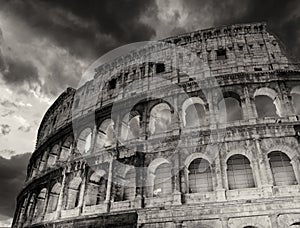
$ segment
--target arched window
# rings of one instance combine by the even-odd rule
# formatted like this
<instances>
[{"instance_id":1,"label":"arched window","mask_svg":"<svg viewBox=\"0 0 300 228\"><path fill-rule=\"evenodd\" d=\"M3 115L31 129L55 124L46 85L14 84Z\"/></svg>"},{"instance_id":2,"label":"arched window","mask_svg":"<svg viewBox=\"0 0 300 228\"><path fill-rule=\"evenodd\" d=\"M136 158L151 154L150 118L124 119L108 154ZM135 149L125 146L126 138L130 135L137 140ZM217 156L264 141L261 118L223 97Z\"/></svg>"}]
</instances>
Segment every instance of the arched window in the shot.
<instances>
[{"instance_id":1,"label":"arched window","mask_svg":"<svg viewBox=\"0 0 300 228\"><path fill-rule=\"evenodd\" d=\"M188 127L196 126L200 126L204 124L205 124L205 110L203 106L204 105L198 104L193 104L195 105L190 105L186 110L186 117L185 115L186 125Z\"/></svg>"},{"instance_id":2,"label":"arched window","mask_svg":"<svg viewBox=\"0 0 300 228\"><path fill-rule=\"evenodd\" d=\"M123 199L126 200L131 200L135 199L136 191L136 173L134 168L132 168L126 173L125 177L124 188Z\"/></svg>"},{"instance_id":3,"label":"arched window","mask_svg":"<svg viewBox=\"0 0 300 228\"><path fill-rule=\"evenodd\" d=\"M69 157L71 152L70 149L71 151L71 146L73 142L73 138L72 136L68 136L63 143L61 150L60 156L59 160L62 161L66 161Z\"/></svg>"},{"instance_id":4,"label":"arched window","mask_svg":"<svg viewBox=\"0 0 300 228\"><path fill-rule=\"evenodd\" d=\"M39 164L39 172L42 172L45 168L46 163L47 161L47 157L49 153L49 150L48 152L47 150L43 152L40 163Z\"/></svg>"},{"instance_id":5,"label":"arched window","mask_svg":"<svg viewBox=\"0 0 300 228\"><path fill-rule=\"evenodd\" d=\"M243 118L243 113L241 105L241 101L239 95L231 92L226 92L228 93L224 93L223 96L224 98L220 101L218 105L219 113L219 122L223 123L228 122L236 121L238 120L242 120Z\"/></svg>"},{"instance_id":6,"label":"arched window","mask_svg":"<svg viewBox=\"0 0 300 228\"><path fill-rule=\"evenodd\" d=\"M206 192L213 191L213 187L212 176L210 165L208 161L204 159L200 158L196 158L198 159L193 160L189 166L188 168L189 172L188 176L189 182L189 192L191 193L202 192Z\"/></svg>"},{"instance_id":7,"label":"arched window","mask_svg":"<svg viewBox=\"0 0 300 228\"><path fill-rule=\"evenodd\" d=\"M26 212L26 221L30 221L32 218L32 216L34 212L34 206L36 195L34 192L30 197Z\"/></svg>"},{"instance_id":8,"label":"arched window","mask_svg":"<svg viewBox=\"0 0 300 228\"><path fill-rule=\"evenodd\" d=\"M275 151L268 154L269 161L271 169L273 175L274 185L278 186L285 185L292 185L297 184L297 183L294 171L292 166L291 161L287 155L286 154L279 151Z\"/></svg>"},{"instance_id":9,"label":"arched window","mask_svg":"<svg viewBox=\"0 0 300 228\"><path fill-rule=\"evenodd\" d=\"M139 138L140 132L140 120L141 116L139 115L138 114L132 117L130 116L132 115L129 114L125 115L122 121L121 130L121 135L120 139L124 141L128 140L133 139Z\"/></svg>"},{"instance_id":10,"label":"arched window","mask_svg":"<svg viewBox=\"0 0 300 228\"><path fill-rule=\"evenodd\" d=\"M114 124L113 120L109 119L105 119L101 124L98 129L97 140L96 146L100 149L100 148L107 147L113 145L115 141Z\"/></svg>"},{"instance_id":11,"label":"arched window","mask_svg":"<svg viewBox=\"0 0 300 228\"><path fill-rule=\"evenodd\" d=\"M153 107L150 113L149 128L151 134L159 133L164 132L168 130L170 130L170 128L172 120L172 116L170 107L165 103L161 103Z\"/></svg>"},{"instance_id":12,"label":"arched window","mask_svg":"<svg viewBox=\"0 0 300 228\"><path fill-rule=\"evenodd\" d=\"M48 204L47 208L47 212L50 213L56 211L58 200L61 189L61 185L60 183L56 183L52 188L50 192Z\"/></svg>"},{"instance_id":13,"label":"arched window","mask_svg":"<svg viewBox=\"0 0 300 228\"><path fill-rule=\"evenodd\" d=\"M107 178L104 170L97 170L90 177L87 189L87 196L86 205L88 206L100 204L105 201L106 195L107 182Z\"/></svg>"},{"instance_id":14,"label":"arched window","mask_svg":"<svg viewBox=\"0 0 300 228\"><path fill-rule=\"evenodd\" d=\"M170 194L172 194L172 188L171 171L171 167L169 163L163 163L156 168L155 172L154 185L153 192L153 196L166 196Z\"/></svg>"},{"instance_id":15,"label":"arched window","mask_svg":"<svg viewBox=\"0 0 300 228\"><path fill-rule=\"evenodd\" d=\"M68 209L72 209L78 206L79 200L79 196L80 188L82 180L80 177L76 177L69 183L68 187L67 204L66 208Z\"/></svg>"},{"instance_id":16,"label":"arched window","mask_svg":"<svg viewBox=\"0 0 300 228\"><path fill-rule=\"evenodd\" d=\"M48 167L53 167L56 163L60 150L60 146L57 144L53 146L49 154L47 164Z\"/></svg>"},{"instance_id":17,"label":"arched window","mask_svg":"<svg viewBox=\"0 0 300 228\"><path fill-rule=\"evenodd\" d=\"M293 106L296 114L299 115L300 115L300 86L294 86L296 87L292 88L291 93L289 94L291 94Z\"/></svg>"},{"instance_id":18,"label":"arched window","mask_svg":"<svg viewBox=\"0 0 300 228\"><path fill-rule=\"evenodd\" d=\"M276 107L273 102L273 100L269 97L265 95L260 95L255 97L255 103L258 117L260 118L269 117L274 117L278 116L276 112Z\"/></svg>"},{"instance_id":19,"label":"arched window","mask_svg":"<svg viewBox=\"0 0 300 228\"><path fill-rule=\"evenodd\" d=\"M90 128L87 128L82 131L81 132L77 140L77 149L78 149L80 153L87 153L91 149L91 145L92 131Z\"/></svg>"},{"instance_id":20,"label":"arched window","mask_svg":"<svg viewBox=\"0 0 300 228\"><path fill-rule=\"evenodd\" d=\"M189 127L198 126L204 125L206 123L205 108L204 106L205 104L201 98L197 97L190 97L192 98L188 98L183 104L182 109L182 114L184 125L185 126Z\"/></svg>"},{"instance_id":21,"label":"arched window","mask_svg":"<svg viewBox=\"0 0 300 228\"><path fill-rule=\"evenodd\" d=\"M26 213L27 197L26 195L22 200L22 203L19 205L23 205L18 209L18 213L15 224L17 224L21 222L22 222L22 221L24 218L25 213Z\"/></svg>"},{"instance_id":22,"label":"arched window","mask_svg":"<svg viewBox=\"0 0 300 228\"><path fill-rule=\"evenodd\" d=\"M280 102L278 98L277 93L272 89L264 87L259 89L255 91L254 95L256 108L258 118L271 117L278 117L279 115Z\"/></svg>"},{"instance_id":23,"label":"arched window","mask_svg":"<svg viewBox=\"0 0 300 228\"><path fill-rule=\"evenodd\" d=\"M246 157L242 155L232 155L227 161L227 172L229 189L234 189L251 188L255 187L255 185L251 165L250 167L250 162L247 157Z\"/></svg>"},{"instance_id":24,"label":"arched window","mask_svg":"<svg viewBox=\"0 0 300 228\"><path fill-rule=\"evenodd\" d=\"M36 200L35 208L34 213L34 218L40 218L42 215L45 203L46 196L47 190L46 188L43 188L40 192Z\"/></svg>"}]
</instances>

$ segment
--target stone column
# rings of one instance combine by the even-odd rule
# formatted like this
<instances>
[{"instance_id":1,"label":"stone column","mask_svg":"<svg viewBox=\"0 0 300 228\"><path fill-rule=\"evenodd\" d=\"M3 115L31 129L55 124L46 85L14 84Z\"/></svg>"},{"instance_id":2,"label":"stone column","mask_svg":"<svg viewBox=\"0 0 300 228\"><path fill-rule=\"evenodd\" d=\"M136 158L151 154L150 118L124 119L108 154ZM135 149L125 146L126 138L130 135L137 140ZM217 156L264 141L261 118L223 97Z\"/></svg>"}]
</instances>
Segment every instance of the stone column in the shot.
<instances>
[{"instance_id":1,"label":"stone column","mask_svg":"<svg viewBox=\"0 0 300 228\"><path fill-rule=\"evenodd\" d=\"M29 196L30 198L29 194L25 199L21 207L20 214L19 213L18 218L15 222L16 226L18 227L22 227L24 222L24 217L26 213L26 208L29 202Z\"/></svg>"},{"instance_id":2,"label":"stone column","mask_svg":"<svg viewBox=\"0 0 300 228\"><path fill-rule=\"evenodd\" d=\"M63 173L63 177L60 191L59 195L58 200L56 211L56 219L58 219L60 217L63 204L64 191L66 183L66 170L63 170L62 175Z\"/></svg>"},{"instance_id":3,"label":"stone column","mask_svg":"<svg viewBox=\"0 0 300 228\"><path fill-rule=\"evenodd\" d=\"M300 184L300 175L299 162L295 156L291 161L290 163L292 164L295 175L298 185Z\"/></svg>"},{"instance_id":4,"label":"stone column","mask_svg":"<svg viewBox=\"0 0 300 228\"><path fill-rule=\"evenodd\" d=\"M111 154L111 159L109 165L108 179L107 184L107 190L106 195L105 204L107 204L107 212L111 211L110 210L111 198L112 191L113 175L113 165L114 159L112 155Z\"/></svg>"},{"instance_id":5,"label":"stone column","mask_svg":"<svg viewBox=\"0 0 300 228\"><path fill-rule=\"evenodd\" d=\"M282 102L281 102L284 109L284 115L288 115L289 116L294 115L295 111L294 113L294 108L291 100L290 100L288 95L285 86L283 82L281 84L279 81L279 87L282 94Z\"/></svg>"},{"instance_id":6,"label":"stone column","mask_svg":"<svg viewBox=\"0 0 300 228\"><path fill-rule=\"evenodd\" d=\"M222 228L228 228L228 220L230 219L226 218L221 218L221 224Z\"/></svg>"},{"instance_id":7,"label":"stone column","mask_svg":"<svg viewBox=\"0 0 300 228\"><path fill-rule=\"evenodd\" d=\"M255 140L254 138L255 145L257 150L259 166L261 181L262 186L269 185L269 181L268 177L267 168L265 162L265 157L261 149L260 142L260 141L257 137Z\"/></svg>"},{"instance_id":8,"label":"stone column","mask_svg":"<svg viewBox=\"0 0 300 228\"><path fill-rule=\"evenodd\" d=\"M97 129L97 124L95 124L92 132L91 147L91 153L95 153L95 149L97 137L98 130Z\"/></svg>"},{"instance_id":9,"label":"stone column","mask_svg":"<svg viewBox=\"0 0 300 228\"><path fill-rule=\"evenodd\" d=\"M84 204L85 195L86 185L86 177L87 179L86 171L86 167L84 164L84 168L82 172L83 173L83 177L82 182L80 187L79 198L78 207L81 214Z\"/></svg>"},{"instance_id":10,"label":"stone column","mask_svg":"<svg viewBox=\"0 0 300 228\"><path fill-rule=\"evenodd\" d=\"M173 200L173 204L176 205L180 205L182 204L181 193L181 183L180 162L180 151L177 151L175 158L176 158L173 165L174 165L173 171L174 185Z\"/></svg>"},{"instance_id":11,"label":"stone column","mask_svg":"<svg viewBox=\"0 0 300 228\"><path fill-rule=\"evenodd\" d=\"M280 228L278 226L277 217L278 219L278 214L274 214L276 215L272 215L270 216L271 226L273 228Z\"/></svg>"},{"instance_id":12,"label":"stone column","mask_svg":"<svg viewBox=\"0 0 300 228\"><path fill-rule=\"evenodd\" d=\"M222 168L220 156L220 152L218 150L218 153L215 159L215 164L216 182L216 190L217 198L219 201L223 201L226 200L226 196L225 194L226 188L223 182L223 175L226 175L224 168ZM217 146L216 148L218 148Z\"/></svg>"},{"instance_id":13,"label":"stone column","mask_svg":"<svg viewBox=\"0 0 300 228\"><path fill-rule=\"evenodd\" d=\"M260 170L257 162L258 161L252 160L250 164L251 168L252 168L252 172L255 179L256 188L257 187L262 187L261 178L259 170Z\"/></svg>"},{"instance_id":14,"label":"stone column","mask_svg":"<svg viewBox=\"0 0 300 228\"><path fill-rule=\"evenodd\" d=\"M216 124L216 119L215 106L213 96L213 91L208 91L207 96L207 98L209 106L209 118L210 124Z\"/></svg>"},{"instance_id":15,"label":"stone column","mask_svg":"<svg viewBox=\"0 0 300 228\"><path fill-rule=\"evenodd\" d=\"M245 86L244 89L244 97L245 105L245 109L243 109L244 113L248 112L247 113L247 117L248 119L252 119L256 118L257 114L256 116L255 104L254 106L252 105L253 101L250 97L248 87Z\"/></svg>"},{"instance_id":16,"label":"stone column","mask_svg":"<svg viewBox=\"0 0 300 228\"><path fill-rule=\"evenodd\" d=\"M43 208L43 210L41 214L41 220L43 220L45 216L49 200L50 193L50 189L48 187L46 194L45 193L45 198Z\"/></svg>"},{"instance_id":17,"label":"stone column","mask_svg":"<svg viewBox=\"0 0 300 228\"><path fill-rule=\"evenodd\" d=\"M265 164L269 161L266 160L265 154L264 156L262 149L261 151L260 141L257 137L256 139L254 139L258 154L258 165L260 173L261 185L263 189L264 196L266 197L270 197L273 195L273 191L272 187L273 183L273 178L269 165ZM272 180L272 184L270 183Z\"/></svg>"},{"instance_id":18,"label":"stone column","mask_svg":"<svg viewBox=\"0 0 300 228\"><path fill-rule=\"evenodd\" d=\"M223 188L222 172L221 167L220 156L219 153L215 159L215 166L216 178L217 182L216 180L217 186L216 184L216 189L223 189L224 187Z\"/></svg>"},{"instance_id":19,"label":"stone column","mask_svg":"<svg viewBox=\"0 0 300 228\"><path fill-rule=\"evenodd\" d=\"M145 176L144 159L144 155L146 155L142 152L138 152L137 154L136 173L136 198L135 200L136 204L136 208L140 208L143 207L144 203L145 191L146 182L145 184ZM144 150L143 145L140 145L139 149L138 147L138 151L142 151Z\"/></svg>"}]
</instances>

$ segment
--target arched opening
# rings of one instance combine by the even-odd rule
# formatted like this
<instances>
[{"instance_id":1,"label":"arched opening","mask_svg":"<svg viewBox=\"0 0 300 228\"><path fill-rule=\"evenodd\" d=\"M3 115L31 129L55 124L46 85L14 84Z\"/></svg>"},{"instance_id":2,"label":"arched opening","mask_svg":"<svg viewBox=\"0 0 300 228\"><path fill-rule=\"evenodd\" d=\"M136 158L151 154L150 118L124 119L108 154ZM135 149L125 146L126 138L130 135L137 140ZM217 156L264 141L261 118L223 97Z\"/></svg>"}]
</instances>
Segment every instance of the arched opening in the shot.
<instances>
[{"instance_id":1,"label":"arched opening","mask_svg":"<svg viewBox=\"0 0 300 228\"><path fill-rule=\"evenodd\" d=\"M131 200L135 199L136 191L136 175L135 168L132 168L126 173L125 178L124 186L123 199L126 200Z\"/></svg>"},{"instance_id":2,"label":"arched opening","mask_svg":"<svg viewBox=\"0 0 300 228\"><path fill-rule=\"evenodd\" d=\"M278 117L277 113L276 112L276 107L271 98L265 95L260 95L255 97L255 104L258 117L258 118L271 117Z\"/></svg>"},{"instance_id":3,"label":"arched opening","mask_svg":"<svg viewBox=\"0 0 300 228\"><path fill-rule=\"evenodd\" d=\"M61 190L61 185L60 183L56 183L52 188L50 192L48 204L47 208L47 212L50 213L56 211L58 202L59 195Z\"/></svg>"},{"instance_id":4,"label":"arched opening","mask_svg":"<svg viewBox=\"0 0 300 228\"><path fill-rule=\"evenodd\" d=\"M243 155L238 154L230 157L227 161L227 168L228 186L230 190L233 189L251 188L255 187L255 184L253 176L252 169L250 165L250 160L249 162L248 158Z\"/></svg>"},{"instance_id":5,"label":"arched opening","mask_svg":"<svg viewBox=\"0 0 300 228\"><path fill-rule=\"evenodd\" d=\"M294 223L288 227L296 228L300 228L300 222L296 222Z\"/></svg>"},{"instance_id":6,"label":"arched opening","mask_svg":"<svg viewBox=\"0 0 300 228\"><path fill-rule=\"evenodd\" d=\"M98 129L97 140L96 145L98 149L110 146L114 144L115 142L114 123L112 119L105 119L101 124Z\"/></svg>"},{"instance_id":7,"label":"arched opening","mask_svg":"<svg viewBox=\"0 0 300 228\"><path fill-rule=\"evenodd\" d=\"M297 115L300 115L300 94L298 94L294 93L293 95L292 93L292 101L295 112Z\"/></svg>"},{"instance_id":8,"label":"arched opening","mask_svg":"<svg viewBox=\"0 0 300 228\"><path fill-rule=\"evenodd\" d=\"M27 196L26 196L22 199L22 203L20 204L21 206L18 210L17 216L15 224L18 224L22 222L24 218L24 216L26 212Z\"/></svg>"},{"instance_id":9,"label":"arched opening","mask_svg":"<svg viewBox=\"0 0 300 228\"><path fill-rule=\"evenodd\" d=\"M190 97L192 98L188 98L183 104L182 109L182 115L184 126L190 127L197 126L205 125L206 123L205 108L205 104L201 98L197 97Z\"/></svg>"},{"instance_id":10,"label":"arched opening","mask_svg":"<svg viewBox=\"0 0 300 228\"><path fill-rule=\"evenodd\" d=\"M100 204L105 201L106 197L107 179L105 171L101 170L97 170L91 175L87 188L87 197L86 204L87 206L96 205Z\"/></svg>"},{"instance_id":11,"label":"arched opening","mask_svg":"<svg viewBox=\"0 0 300 228\"><path fill-rule=\"evenodd\" d=\"M34 206L36 195L34 192L30 197L26 212L26 221L29 222L32 218L32 216L34 212Z\"/></svg>"},{"instance_id":12,"label":"arched opening","mask_svg":"<svg viewBox=\"0 0 300 228\"><path fill-rule=\"evenodd\" d=\"M78 149L80 153L88 153L91 148L91 144L92 132L91 128L87 128L82 131L81 132L77 140L77 149Z\"/></svg>"},{"instance_id":13,"label":"arched opening","mask_svg":"<svg viewBox=\"0 0 300 228\"><path fill-rule=\"evenodd\" d=\"M187 107L186 112L185 121L186 119L186 125L187 127L200 126L205 124L205 110L203 105L199 104L195 104Z\"/></svg>"},{"instance_id":14,"label":"arched opening","mask_svg":"<svg viewBox=\"0 0 300 228\"><path fill-rule=\"evenodd\" d=\"M38 165L39 163L37 158L33 163L32 167L31 168L31 177L33 178L37 175L38 171Z\"/></svg>"},{"instance_id":15,"label":"arched opening","mask_svg":"<svg viewBox=\"0 0 300 228\"><path fill-rule=\"evenodd\" d=\"M48 167L53 167L56 163L60 150L60 146L57 144L53 146L49 154L47 164Z\"/></svg>"},{"instance_id":16,"label":"arched opening","mask_svg":"<svg viewBox=\"0 0 300 228\"><path fill-rule=\"evenodd\" d=\"M66 161L69 157L71 153L71 146L73 142L73 138L72 136L68 136L63 143L62 146L59 160L62 161Z\"/></svg>"},{"instance_id":17,"label":"arched opening","mask_svg":"<svg viewBox=\"0 0 300 228\"><path fill-rule=\"evenodd\" d=\"M275 151L268 154L269 162L273 177L274 185L277 186L289 185L293 185L297 184L297 183L294 171L291 162L290 158L284 153L279 151Z\"/></svg>"},{"instance_id":18,"label":"arched opening","mask_svg":"<svg viewBox=\"0 0 300 228\"><path fill-rule=\"evenodd\" d=\"M82 181L83 180L79 177L75 177L69 184L68 186L67 201L66 209L72 209L78 206L79 200L79 196L80 188Z\"/></svg>"},{"instance_id":19,"label":"arched opening","mask_svg":"<svg viewBox=\"0 0 300 228\"><path fill-rule=\"evenodd\" d=\"M34 212L34 217L35 219L40 218L43 214L45 202L47 190L46 188L43 188L40 192L36 200L36 202Z\"/></svg>"},{"instance_id":20,"label":"arched opening","mask_svg":"<svg viewBox=\"0 0 300 228\"><path fill-rule=\"evenodd\" d=\"M156 197L162 196L166 196L170 194L172 194L172 183L171 176L172 178L171 171L171 167L169 163L162 163L156 168L155 173L154 183L153 190L153 196L158 196Z\"/></svg>"},{"instance_id":21,"label":"arched opening","mask_svg":"<svg viewBox=\"0 0 300 228\"><path fill-rule=\"evenodd\" d=\"M49 153L49 151L45 150L47 151L44 151L41 157L41 160L39 164L39 172L42 172L45 168L45 166L47 162L47 157Z\"/></svg>"},{"instance_id":22,"label":"arched opening","mask_svg":"<svg viewBox=\"0 0 300 228\"><path fill-rule=\"evenodd\" d=\"M256 109L258 117L258 118L271 117L276 117L280 116L280 102L278 98L277 93L272 89L263 87L255 91L254 96Z\"/></svg>"},{"instance_id":23,"label":"arched opening","mask_svg":"<svg viewBox=\"0 0 300 228\"><path fill-rule=\"evenodd\" d=\"M140 135L141 126L140 125L140 120L141 116L137 114L133 116L129 115L131 114L126 114L123 119L121 125L121 135L120 139L123 141L140 138L139 137Z\"/></svg>"},{"instance_id":24,"label":"arched opening","mask_svg":"<svg viewBox=\"0 0 300 228\"><path fill-rule=\"evenodd\" d=\"M210 165L208 161L204 159L200 158L196 158L196 159L192 161L188 168L189 173L188 175L189 183L189 193L206 192L213 191L213 187L212 176Z\"/></svg>"},{"instance_id":25,"label":"arched opening","mask_svg":"<svg viewBox=\"0 0 300 228\"><path fill-rule=\"evenodd\" d=\"M170 130L172 119L172 115L170 107L165 103L161 103L153 107L150 113L149 128L151 134L154 134L164 132Z\"/></svg>"},{"instance_id":26,"label":"arched opening","mask_svg":"<svg viewBox=\"0 0 300 228\"><path fill-rule=\"evenodd\" d=\"M290 93L292 98L292 102L295 112L295 114L300 115L300 86L294 86L296 87L292 88L291 93Z\"/></svg>"},{"instance_id":27,"label":"arched opening","mask_svg":"<svg viewBox=\"0 0 300 228\"><path fill-rule=\"evenodd\" d=\"M238 94L232 93L234 92L228 92L223 94L223 99L218 103L219 115L219 122L223 123L235 121L244 119L243 118L243 111L241 105L241 100Z\"/></svg>"}]
</instances>

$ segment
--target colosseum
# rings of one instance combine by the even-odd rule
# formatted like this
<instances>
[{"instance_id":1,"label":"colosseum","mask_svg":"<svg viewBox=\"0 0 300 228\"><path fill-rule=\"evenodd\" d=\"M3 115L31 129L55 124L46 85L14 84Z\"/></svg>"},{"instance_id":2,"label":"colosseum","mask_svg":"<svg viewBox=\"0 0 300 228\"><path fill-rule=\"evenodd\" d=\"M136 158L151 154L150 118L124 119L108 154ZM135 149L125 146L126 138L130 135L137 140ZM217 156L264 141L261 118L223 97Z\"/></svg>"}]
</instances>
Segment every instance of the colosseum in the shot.
<instances>
[{"instance_id":1,"label":"colosseum","mask_svg":"<svg viewBox=\"0 0 300 228\"><path fill-rule=\"evenodd\" d=\"M300 151L299 147L300 133L300 68L286 53L279 40L267 30L265 23L249 23L201 30L147 44L96 66L92 78L76 89L69 88L62 93L44 115L38 131L36 147L29 162L25 184L17 199L17 205L12 227L83 227L128 228L132 227L155 228L161 227L172 228L277 228L300 227Z\"/></svg>"}]
</instances>

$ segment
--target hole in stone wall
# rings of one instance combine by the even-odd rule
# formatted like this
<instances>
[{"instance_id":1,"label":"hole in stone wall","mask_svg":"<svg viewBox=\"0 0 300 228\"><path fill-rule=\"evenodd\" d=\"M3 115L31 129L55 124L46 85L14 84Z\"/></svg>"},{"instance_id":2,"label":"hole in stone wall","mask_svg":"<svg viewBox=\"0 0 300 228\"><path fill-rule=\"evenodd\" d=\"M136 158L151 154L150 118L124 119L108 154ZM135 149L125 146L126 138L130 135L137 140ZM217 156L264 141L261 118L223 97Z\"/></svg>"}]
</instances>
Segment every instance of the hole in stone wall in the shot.
<instances>
[{"instance_id":1,"label":"hole in stone wall","mask_svg":"<svg viewBox=\"0 0 300 228\"><path fill-rule=\"evenodd\" d=\"M216 49L217 60L223 60L227 59L226 53L226 49L218 49L217 51Z\"/></svg>"},{"instance_id":2,"label":"hole in stone wall","mask_svg":"<svg viewBox=\"0 0 300 228\"><path fill-rule=\"evenodd\" d=\"M260 67L254 67L254 71L262 71L262 68Z\"/></svg>"},{"instance_id":3,"label":"hole in stone wall","mask_svg":"<svg viewBox=\"0 0 300 228\"><path fill-rule=\"evenodd\" d=\"M258 116L258 118L270 117L274 117L278 116L276 111L276 107L272 99L269 97L265 95L257 95L259 96L255 96L255 103Z\"/></svg>"},{"instance_id":4,"label":"hole in stone wall","mask_svg":"<svg viewBox=\"0 0 300 228\"><path fill-rule=\"evenodd\" d=\"M227 172L229 189L235 189L250 188L255 187L254 178L253 179L252 169L250 165L250 161L243 155L238 154L230 157L227 161Z\"/></svg>"},{"instance_id":5,"label":"hole in stone wall","mask_svg":"<svg viewBox=\"0 0 300 228\"><path fill-rule=\"evenodd\" d=\"M109 90L115 89L116 87L117 80L115 79L113 79L109 81Z\"/></svg>"},{"instance_id":6,"label":"hole in stone wall","mask_svg":"<svg viewBox=\"0 0 300 228\"><path fill-rule=\"evenodd\" d=\"M156 66L156 73L161 73L165 71L165 64L161 63L157 63Z\"/></svg>"},{"instance_id":7,"label":"hole in stone wall","mask_svg":"<svg viewBox=\"0 0 300 228\"><path fill-rule=\"evenodd\" d=\"M274 185L277 186L295 185L297 183L295 175L292 164L290 159L286 154L279 151L275 151L268 154L268 156L271 170L273 175Z\"/></svg>"}]
</instances>

